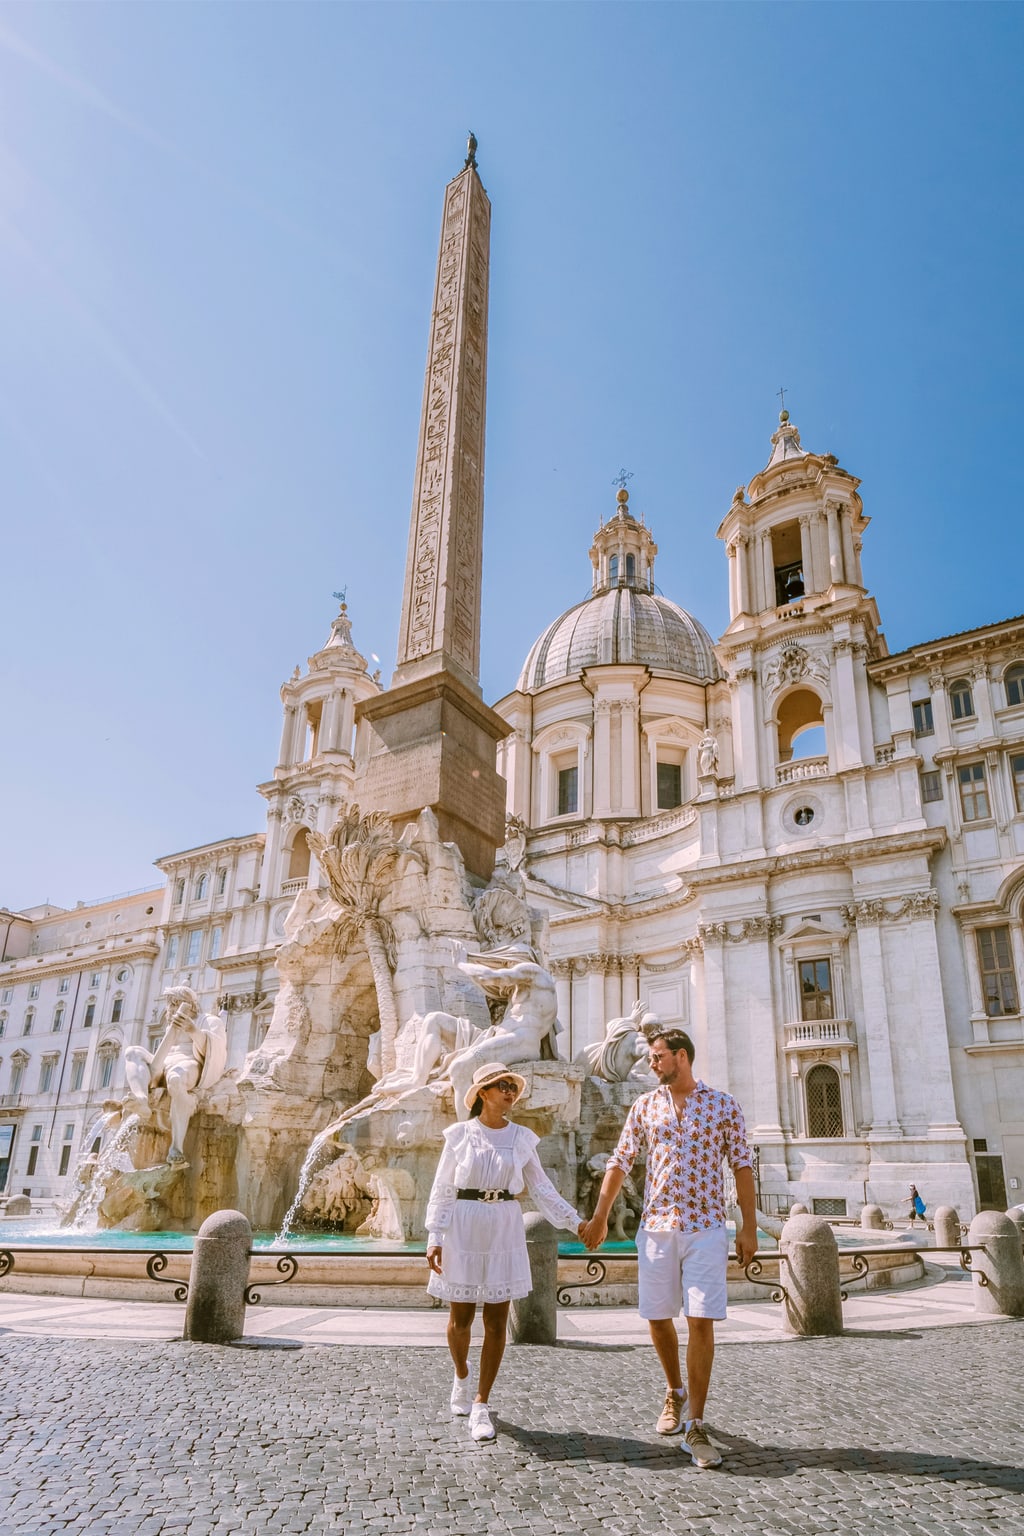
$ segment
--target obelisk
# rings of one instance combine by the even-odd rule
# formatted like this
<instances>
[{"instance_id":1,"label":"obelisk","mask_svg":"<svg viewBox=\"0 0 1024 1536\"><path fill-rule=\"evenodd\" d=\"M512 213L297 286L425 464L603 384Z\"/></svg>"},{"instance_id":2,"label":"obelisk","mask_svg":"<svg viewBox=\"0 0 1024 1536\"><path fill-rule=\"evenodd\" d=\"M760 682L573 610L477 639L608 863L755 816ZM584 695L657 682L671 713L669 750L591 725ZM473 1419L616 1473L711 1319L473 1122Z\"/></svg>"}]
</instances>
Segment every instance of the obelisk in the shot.
<instances>
[{"instance_id":1,"label":"obelisk","mask_svg":"<svg viewBox=\"0 0 1024 1536\"><path fill-rule=\"evenodd\" d=\"M479 680L483 530L483 498L490 206L476 168L476 140L471 135L465 167L446 187L425 380L396 669L389 690L358 706L356 795L362 810L386 810L399 826L415 818L426 804L437 814L442 838L459 844L468 870L485 880L492 874L495 850L504 840L505 783L495 770L495 746L509 726L483 702Z\"/></svg>"}]
</instances>

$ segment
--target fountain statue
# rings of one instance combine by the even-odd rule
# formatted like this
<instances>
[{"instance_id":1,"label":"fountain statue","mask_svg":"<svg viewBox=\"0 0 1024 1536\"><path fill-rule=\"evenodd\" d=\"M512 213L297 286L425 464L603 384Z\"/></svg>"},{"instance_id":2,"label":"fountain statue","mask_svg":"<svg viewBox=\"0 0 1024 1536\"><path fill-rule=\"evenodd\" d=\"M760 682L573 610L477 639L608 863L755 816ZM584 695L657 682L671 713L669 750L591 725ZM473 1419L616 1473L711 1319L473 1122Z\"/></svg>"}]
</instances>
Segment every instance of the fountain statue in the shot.
<instances>
[{"instance_id":1,"label":"fountain statue","mask_svg":"<svg viewBox=\"0 0 1024 1536\"><path fill-rule=\"evenodd\" d=\"M165 993L165 1032L154 1054L137 1045L127 1047L124 1054L129 1095L125 1102L126 1112L137 1114L142 1124L153 1123L170 1131L170 1144L165 1161L183 1164L186 1133L200 1097L218 1081L224 1070L227 1055L226 1026L223 1016L201 1013L198 995L189 986L170 987Z\"/></svg>"}]
</instances>

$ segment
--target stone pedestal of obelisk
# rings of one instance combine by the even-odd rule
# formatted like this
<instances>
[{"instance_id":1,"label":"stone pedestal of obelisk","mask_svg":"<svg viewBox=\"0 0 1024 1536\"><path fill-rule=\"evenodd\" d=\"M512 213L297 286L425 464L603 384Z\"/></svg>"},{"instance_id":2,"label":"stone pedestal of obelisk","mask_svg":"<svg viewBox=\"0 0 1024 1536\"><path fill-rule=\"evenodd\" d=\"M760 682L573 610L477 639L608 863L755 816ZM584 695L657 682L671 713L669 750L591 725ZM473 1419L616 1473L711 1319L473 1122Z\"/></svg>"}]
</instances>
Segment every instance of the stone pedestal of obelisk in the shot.
<instances>
[{"instance_id":1,"label":"stone pedestal of obelisk","mask_svg":"<svg viewBox=\"0 0 1024 1536\"><path fill-rule=\"evenodd\" d=\"M495 850L504 841L505 783L496 770L496 744L508 731L507 723L483 702L479 681L490 205L476 169L474 140L464 169L446 189L426 374L396 670L389 690L357 707L356 794L361 809L387 811L400 828L429 804L436 814L442 839L457 842L469 872L485 880L492 874Z\"/></svg>"}]
</instances>

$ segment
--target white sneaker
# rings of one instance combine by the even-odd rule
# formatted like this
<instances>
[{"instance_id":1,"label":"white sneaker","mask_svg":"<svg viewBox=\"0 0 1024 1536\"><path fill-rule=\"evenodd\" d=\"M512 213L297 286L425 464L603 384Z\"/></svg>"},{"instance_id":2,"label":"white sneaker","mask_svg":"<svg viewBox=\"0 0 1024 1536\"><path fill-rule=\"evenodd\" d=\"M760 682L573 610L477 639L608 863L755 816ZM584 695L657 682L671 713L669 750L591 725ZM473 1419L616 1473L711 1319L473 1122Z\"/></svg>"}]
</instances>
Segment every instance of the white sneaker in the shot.
<instances>
[{"instance_id":1,"label":"white sneaker","mask_svg":"<svg viewBox=\"0 0 1024 1536\"><path fill-rule=\"evenodd\" d=\"M460 1378L454 1374L450 1400L450 1410L453 1416L466 1416L470 1414L474 1396L474 1392L470 1375L467 1371L466 1378Z\"/></svg>"},{"instance_id":2,"label":"white sneaker","mask_svg":"<svg viewBox=\"0 0 1024 1536\"><path fill-rule=\"evenodd\" d=\"M478 1442L486 1442L496 1439L496 1433L487 1404L474 1402L470 1411L470 1420L469 1427L472 1438Z\"/></svg>"}]
</instances>

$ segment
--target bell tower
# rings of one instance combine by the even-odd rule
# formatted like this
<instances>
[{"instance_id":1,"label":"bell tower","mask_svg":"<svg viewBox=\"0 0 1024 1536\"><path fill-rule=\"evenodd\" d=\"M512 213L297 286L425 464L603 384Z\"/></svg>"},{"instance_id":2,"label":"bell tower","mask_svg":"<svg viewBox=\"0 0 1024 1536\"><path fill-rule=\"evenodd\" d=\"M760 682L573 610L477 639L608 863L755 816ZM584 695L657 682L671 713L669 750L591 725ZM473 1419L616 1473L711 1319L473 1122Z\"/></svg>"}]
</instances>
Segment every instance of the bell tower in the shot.
<instances>
[{"instance_id":1,"label":"bell tower","mask_svg":"<svg viewBox=\"0 0 1024 1536\"><path fill-rule=\"evenodd\" d=\"M718 531L729 560L730 623L719 643L719 655L732 680L733 732L738 789L763 788L875 764L866 661L886 652L874 600L864 589L861 562L861 538L869 523L858 492L859 480L840 466L834 454L817 455L804 448L788 411L781 411L768 462L746 487L739 486Z\"/></svg>"}]
</instances>

